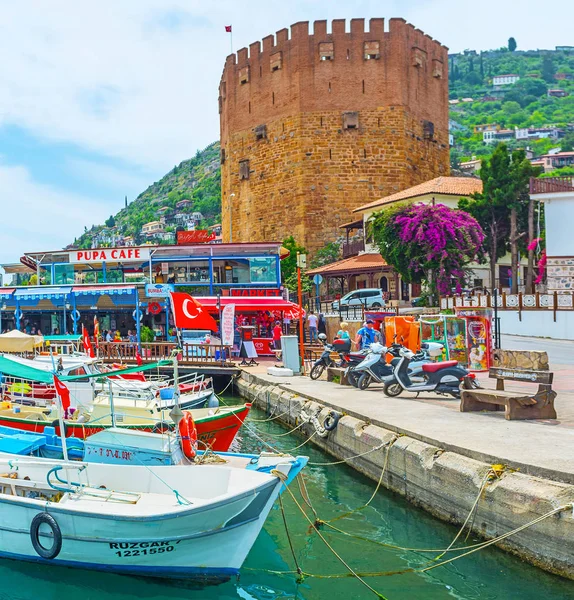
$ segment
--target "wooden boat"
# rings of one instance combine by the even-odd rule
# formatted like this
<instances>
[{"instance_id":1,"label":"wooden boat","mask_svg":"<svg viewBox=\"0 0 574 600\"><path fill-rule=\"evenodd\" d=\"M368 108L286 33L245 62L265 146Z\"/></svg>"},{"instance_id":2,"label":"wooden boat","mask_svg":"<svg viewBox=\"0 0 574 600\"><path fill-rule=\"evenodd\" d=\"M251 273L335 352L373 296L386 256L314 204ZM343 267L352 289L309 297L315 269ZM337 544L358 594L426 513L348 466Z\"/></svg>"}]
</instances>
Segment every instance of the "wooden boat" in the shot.
<instances>
[{"instance_id":1,"label":"wooden boat","mask_svg":"<svg viewBox=\"0 0 574 600\"><path fill-rule=\"evenodd\" d=\"M111 416L109 402L105 405L103 397L86 411L78 410L73 413L72 418L64 420L66 436L84 439L98 432L118 425L127 430L138 430L156 432L172 429L171 420L166 411L144 410L137 408L129 408L115 407L115 424ZM250 403L238 406L198 409L191 411L196 425L199 440L216 451L227 451L251 408ZM56 407L39 408L2 402L0 406L0 425L33 432L43 432L46 426L54 426L58 435L61 435L58 420L58 412Z\"/></svg>"}]
</instances>

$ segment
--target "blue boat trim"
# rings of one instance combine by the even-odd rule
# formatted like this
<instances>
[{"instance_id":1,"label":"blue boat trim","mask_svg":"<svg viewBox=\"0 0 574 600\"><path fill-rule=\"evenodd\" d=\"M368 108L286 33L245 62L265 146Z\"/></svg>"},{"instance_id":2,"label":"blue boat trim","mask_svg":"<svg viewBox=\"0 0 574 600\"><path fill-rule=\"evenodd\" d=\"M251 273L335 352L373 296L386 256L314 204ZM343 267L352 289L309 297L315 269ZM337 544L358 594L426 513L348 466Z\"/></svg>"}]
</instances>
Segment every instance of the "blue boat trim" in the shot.
<instances>
[{"instance_id":1,"label":"blue boat trim","mask_svg":"<svg viewBox=\"0 0 574 600\"><path fill-rule=\"evenodd\" d=\"M56 559L48 560L43 558L0 551L0 558L30 562L53 566L69 567L130 575L142 575L161 578L180 579L221 579L225 580L235 576L239 573L239 569L230 568L182 567L129 566L125 565L107 565L95 563L70 561Z\"/></svg>"}]
</instances>

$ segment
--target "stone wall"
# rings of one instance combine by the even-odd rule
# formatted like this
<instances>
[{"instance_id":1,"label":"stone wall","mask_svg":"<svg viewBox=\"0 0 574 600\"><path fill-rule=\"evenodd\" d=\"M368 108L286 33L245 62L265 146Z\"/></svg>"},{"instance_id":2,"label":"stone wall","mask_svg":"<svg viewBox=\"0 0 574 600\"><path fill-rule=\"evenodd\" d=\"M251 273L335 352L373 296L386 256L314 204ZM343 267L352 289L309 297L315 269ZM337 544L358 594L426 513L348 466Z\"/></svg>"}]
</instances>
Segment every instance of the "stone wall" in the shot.
<instances>
[{"instance_id":1,"label":"stone wall","mask_svg":"<svg viewBox=\"0 0 574 600\"><path fill-rule=\"evenodd\" d=\"M574 257L569 257L553 258L549 257L547 261L547 289L550 294L555 291L559 293L568 292L574 292Z\"/></svg>"},{"instance_id":2,"label":"stone wall","mask_svg":"<svg viewBox=\"0 0 574 600\"><path fill-rule=\"evenodd\" d=\"M351 211L358 206L441 175L449 175L447 49L401 19L391 19L389 32L384 32L382 19L371 19L369 31L365 31L363 19L353 19L350 32L345 31L345 21L334 21L329 35L324 21L315 22L313 35L309 35L307 22L291 26L291 35L285 29L263 40L263 50L258 42L227 58L220 86L220 113L222 157L222 220L224 241L281 240L290 234L312 251L341 235L340 224L357 218ZM325 47L332 49L331 60L321 60ZM365 53L376 47L379 53L366 60Z\"/></svg>"},{"instance_id":3,"label":"stone wall","mask_svg":"<svg viewBox=\"0 0 574 600\"><path fill-rule=\"evenodd\" d=\"M388 430L347 415L341 418L336 428L324 438L314 434L310 442L339 459L347 459L347 463L376 482L380 479L383 466L387 464L382 482L384 486L443 520L459 525L465 521L477 497L490 465L415 439L400 432ZM472 531L483 538L491 539L521 526L554 509L572 502L574 489L572 485L523 474L512 470L505 470L485 487L471 523ZM570 508L498 543L500 547L545 570L574 579L574 559L571 540L574 533L574 516ZM237 383L240 394L271 414L282 415L280 420L288 427L298 427L296 434L309 438L315 431L311 424L301 425L302 413L317 415L321 423L331 408L285 390L251 374L243 373Z\"/></svg>"}]
</instances>

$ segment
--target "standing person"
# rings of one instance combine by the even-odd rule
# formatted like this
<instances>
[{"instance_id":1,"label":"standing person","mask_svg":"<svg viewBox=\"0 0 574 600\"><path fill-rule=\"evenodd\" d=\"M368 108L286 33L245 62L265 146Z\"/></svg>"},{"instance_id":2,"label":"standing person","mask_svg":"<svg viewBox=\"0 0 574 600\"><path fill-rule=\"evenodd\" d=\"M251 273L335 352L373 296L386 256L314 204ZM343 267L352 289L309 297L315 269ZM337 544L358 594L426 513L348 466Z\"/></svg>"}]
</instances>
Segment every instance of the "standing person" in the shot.
<instances>
[{"instance_id":1,"label":"standing person","mask_svg":"<svg viewBox=\"0 0 574 600\"><path fill-rule=\"evenodd\" d=\"M278 319L275 324L275 325L272 331L273 344L274 350L281 350L281 337L283 332L282 330L281 323Z\"/></svg>"},{"instance_id":2,"label":"standing person","mask_svg":"<svg viewBox=\"0 0 574 600\"><path fill-rule=\"evenodd\" d=\"M113 340L113 338L110 331L109 330L105 330L107 331L104 331L104 338L106 342L112 342Z\"/></svg>"},{"instance_id":3,"label":"standing person","mask_svg":"<svg viewBox=\"0 0 574 600\"><path fill-rule=\"evenodd\" d=\"M361 350L369 347L373 343L375 342L377 336L377 332L374 328L374 321L368 319L365 324L362 328L358 330L355 342Z\"/></svg>"},{"instance_id":4,"label":"standing person","mask_svg":"<svg viewBox=\"0 0 574 600\"><path fill-rule=\"evenodd\" d=\"M307 318L310 340L310 344L317 340L317 336L318 332L317 328L318 324L318 317L311 310Z\"/></svg>"},{"instance_id":5,"label":"standing person","mask_svg":"<svg viewBox=\"0 0 574 600\"><path fill-rule=\"evenodd\" d=\"M349 324L346 322L341 322L339 331L337 333L337 337L340 339L350 339L350 335L348 330Z\"/></svg>"},{"instance_id":6,"label":"standing person","mask_svg":"<svg viewBox=\"0 0 574 600\"><path fill-rule=\"evenodd\" d=\"M327 334L327 329L326 331L327 325L326 320L323 313L319 313L318 324L318 333L320 333Z\"/></svg>"}]
</instances>

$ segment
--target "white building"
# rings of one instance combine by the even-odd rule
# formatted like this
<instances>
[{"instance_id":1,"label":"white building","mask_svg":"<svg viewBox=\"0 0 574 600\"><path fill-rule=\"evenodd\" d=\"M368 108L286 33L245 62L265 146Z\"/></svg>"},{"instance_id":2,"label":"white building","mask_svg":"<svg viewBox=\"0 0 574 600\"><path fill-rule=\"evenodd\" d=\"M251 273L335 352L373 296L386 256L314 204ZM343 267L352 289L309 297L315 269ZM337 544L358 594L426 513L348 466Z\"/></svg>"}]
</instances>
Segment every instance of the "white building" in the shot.
<instances>
[{"instance_id":1,"label":"white building","mask_svg":"<svg viewBox=\"0 0 574 600\"><path fill-rule=\"evenodd\" d=\"M493 77L493 86L497 87L498 86L510 85L515 83L520 80L520 76L515 74L506 74Z\"/></svg>"}]
</instances>

